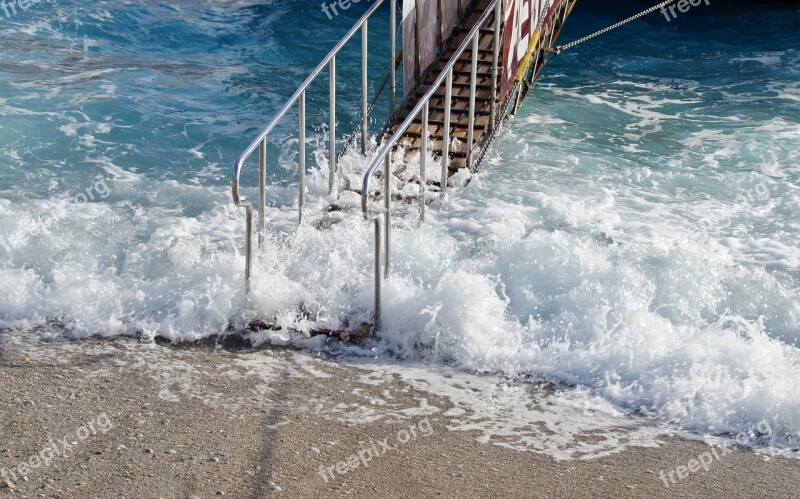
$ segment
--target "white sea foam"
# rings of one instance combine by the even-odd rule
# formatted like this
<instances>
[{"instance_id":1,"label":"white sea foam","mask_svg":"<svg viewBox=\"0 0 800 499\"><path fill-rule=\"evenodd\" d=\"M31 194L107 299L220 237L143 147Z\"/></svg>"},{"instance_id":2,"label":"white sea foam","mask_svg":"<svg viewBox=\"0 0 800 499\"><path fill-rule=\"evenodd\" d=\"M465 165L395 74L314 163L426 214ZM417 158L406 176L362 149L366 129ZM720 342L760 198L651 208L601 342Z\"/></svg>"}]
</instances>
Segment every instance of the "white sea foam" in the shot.
<instances>
[{"instance_id":1,"label":"white sea foam","mask_svg":"<svg viewBox=\"0 0 800 499\"><path fill-rule=\"evenodd\" d=\"M534 376L584 388L569 397L600 397L619 408L701 433L736 432L766 417L776 429L775 448L791 447L800 429L800 397L789 385L800 376L799 334L800 302L796 280L798 252L778 234L757 239L714 226L698 238L691 218L710 210L702 205L694 212L656 200L645 203L648 191L596 191L593 182L574 182L566 191L514 159L513 133L487 161L504 166L503 173L483 172L439 209L432 209L424 226L398 221L394 236L394 277L384 284L384 329L374 341L341 352L396 355L446 361L470 370ZM27 328L47 324L74 337L143 333L186 342L222 332L255 314L304 332L314 327L336 328L371 320L371 231L357 213L346 214L330 229L315 229L315 216L296 231L290 194L275 190L270 197L288 201L268 213L271 226L264 263L255 272L250 304L245 308L243 290L242 213L229 205L225 191L143 179L130 186L125 177L109 181L110 189L127 202L78 204L59 198L0 205L0 228L9 253L3 258L0 309L4 327ZM251 334L256 342L294 343L313 348L331 348L322 339L308 340L281 332ZM151 204L152 200L165 197L202 208L199 217ZM324 206L325 171L311 175L312 211ZM558 168L582 169L582 157ZM785 217L794 216L799 202L795 199ZM765 269L780 260L782 272Z\"/></svg>"},{"instance_id":2,"label":"white sea foam","mask_svg":"<svg viewBox=\"0 0 800 499\"><path fill-rule=\"evenodd\" d=\"M255 268L249 303L244 298L243 212L230 205L227 147L270 109L277 109L286 97L263 90L266 73L246 70L264 49L259 38L228 66L215 59L179 67L141 53L131 67L120 68L100 55L126 53L77 39L39 19L23 35L48 33L65 45L39 47L71 61L73 71L43 77L40 73L60 65L23 59L7 87L16 92L0 99L4 160L0 217L0 327L73 337L133 335L188 341L239 330L254 316L273 320L285 330L248 335L256 343L290 344L349 355L431 361L462 370L550 380L565 391L565 404L598 406L612 421L633 413L702 434L736 433L766 419L776 433L768 444L774 450L796 449L800 435L800 396L794 386L800 377L800 166L797 86L791 76L746 88L707 75L652 76L617 73L603 81L608 61L592 59L588 85L570 87L567 78L537 87L536 105L527 105L498 139L477 176L461 175L446 204L432 203L424 226L418 228L412 204L395 217L393 275L384 288L384 330L374 339L355 345L304 337L312 328L338 328L370 320L372 312L372 231L356 212L327 212L327 163L322 146L314 152L306 223L297 230L296 185L285 180L296 167L288 138L273 164L287 176L267 189L269 229L263 259ZM733 62L754 71L797 70L796 52L751 54ZM98 175L105 175L111 197L75 204L75 183L85 190ZM112 2L85 18L62 9L55 13L62 25L108 19ZM176 369L162 391L165 398L185 397L187 370ZM456 427L488 432L491 425L461 413ZM342 160L342 172L356 177L366 164L353 154ZM190 110L176 81L205 91ZM183 147L181 158L165 165L144 164ZM505 433L524 427L507 407ZM213 38L203 53L231 55ZM530 433L509 445L531 444L542 435ZM237 115L213 127L214 112ZM235 97L220 107L209 95ZM177 16L200 24L210 16ZM181 10L197 8L198 2L179 2ZM647 62L680 63L652 55ZM258 193L248 186L242 192L253 201ZM423 404L403 410L432 410ZM507 393L525 390L514 384ZM206 128L194 134L195 122Z\"/></svg>"}]
</instances>

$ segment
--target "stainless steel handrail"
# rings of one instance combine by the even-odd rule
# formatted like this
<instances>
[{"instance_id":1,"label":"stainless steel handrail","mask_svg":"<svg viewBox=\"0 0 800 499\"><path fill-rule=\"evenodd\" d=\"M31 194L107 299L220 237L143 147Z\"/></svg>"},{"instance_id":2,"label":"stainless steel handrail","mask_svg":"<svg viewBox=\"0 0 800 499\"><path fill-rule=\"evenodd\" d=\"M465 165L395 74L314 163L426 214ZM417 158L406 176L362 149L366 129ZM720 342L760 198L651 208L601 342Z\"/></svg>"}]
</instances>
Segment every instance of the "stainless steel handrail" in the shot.
<instances>
[{"instance_id":1,"label":"stainless steel handrail","mask_svg":"<svg viewBox=\"0 0 800 499\"><path fill-rule=\"evenodd\" d=\"M316 78L329 64L353 36L360 30L362 25L366 22L383 2L385 0L378 0L348 32L318 65L300 86L286 103L270 122L250 144L235 162L233 180L237 183L244 163L259 146L259 145L269 134L297 101L300 97ZM238 202L239 198L235 196L233 201Z\"/></svg>"},{"instance_id":2,"label":"stainless steel handrail","mask_svg":"<svg viewBox=\"0 0 800 499\"><path fill-rule=\"evenodd\" d=\"M368 202L369 190L371 179L377 169L389 154L408 128L428 104L433 95L446 79L451 83L453 68L465 50L473 43L477 49L478 34L480 29L492 13L501 7L500 0L493 0L487 7L480 19L470 31L462 43L440 73L438 77L415 106L390 139L386 141L372 161L363 177L362 188L362 211L365 218L369 218ZM474 72L473 70L471 90L474 94ZM445 130L446 135L450 130ZM467 145L471 149L472 145Z\"/></svg>"},{"instance_id":3,"label":"stainless steel handrail","mask_svg":"<svg viewBox=\"0 0 800 499\"><path fill-rule=\"evenodd\" d=\"M410 112L391 138L386 141L372 160L363 177L361 202L363 216L369 221L370 215L368 206L371 180L380 165L384 165L383 179L384 189L383 224L384 266L383 279L389 278L391 271L391 151L417 117L421 114L422 127L421 132L420 171L420 220L424 221L425 214L426 172L428 138L429 102L436 91L445 83L445 115L444 120L441 174L442 176L441 187L442 196L446 192L449 155L450 129L450 118L452 91L453 68L467 48L471 46L472 52L470 79L470 93L467 153L467 166L471 169L475 168L473 156L473 141L476 99L476 75L480 30L494 12L495 18L494 28L495 32L493 52L494 56L492 75L494 79L492 86L492 94L491 129L495 127L494 121L497 117L497 83L502 4L499 0L493 0L488 5L476 24L471 29L457 50L422 97ZM381 330L381 286L380 257L381 234L379 216L374 219L375 234L374 238L375 252L374 330Z\"/></svg>"},{"instance_id":4,"label":"stainless steel handrail","mask_svg":"<svg viewBox=\"0 0 800 499\"><path fill-rule=\"evenodd\" d=\"M327 66L330 76L330 88L329 171L329 190L333 191L336 173L336 139L335 135L336 119L335 99L336 85L336 56L358 31L362 32L362 97L362 112L366 113L367 83L368 20L385 1L375 0L375 2L316 67L269 123L250 144L234 163L231 191L235 206L246 209L246 255L245 278L248 292L252 266L252 242L253 204L240 196L240 177L245 162L259 149L259 211L258 220L259 246L263 248L265 237L265 205L267 140L268 136L294 105L299 102L299 158L300 192L298 200L300 213L299 218L302 223L305 194L305 145L306 91ZM396 53L395 31L396 21L396 0L390 0L390 69L392 86L390 117L394 112L396 86L394 77ZM368 116L362 117L362 151L366 151Z\"/></svg>"}]
</instances>

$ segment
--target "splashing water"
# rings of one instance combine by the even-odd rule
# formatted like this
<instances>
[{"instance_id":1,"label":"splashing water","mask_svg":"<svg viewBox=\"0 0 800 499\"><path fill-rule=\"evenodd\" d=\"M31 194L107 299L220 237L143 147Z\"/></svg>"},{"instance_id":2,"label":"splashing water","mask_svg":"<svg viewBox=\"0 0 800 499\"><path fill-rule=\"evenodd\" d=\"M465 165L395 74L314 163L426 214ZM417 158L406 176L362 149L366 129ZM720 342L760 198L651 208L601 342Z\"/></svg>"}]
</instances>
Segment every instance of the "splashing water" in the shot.
<instances>
[{"instance_id":1,"label":"splashing water","mask_svg":"<svg viewBox=\"0 0 800 499\"><path fill-rule=\"evenodd\" d=\"M550 61L537 89L495 142L479 174L442 204L434 203L424 226L417 228L412 213L396 219L392 279L386 283L383 333L355 347L280 333L253 333L254 342L290 343L353 354L399 356L453 364L464 369L544 378L633 412L702 434L734 434L767 420L774 432L753 445L792 452L800 435L800 303L800 152L800 59L796 5L709 7L669 22L654 16ZM291 129L277 131L284 145L268 191L270 227L263 264L255 274L250 305L243 306L243 214L230 204L227 186L231 161L359 13L352 11L331 22L316 7L245 2L175 2L167 7L140 2L74 2L33 9L1 23L0 141L0 328L76 338L142 334L186 342L222 333L257 313L301 330L367 321L371 313L372 238L360 215L343 213L331 229L319 228L327 190L323 129L316 132L318 165L309 177L310 221L296 229ZM637 10L634 1L600 9L576 7L564 37L569 40ZM349 154L342 164L346 171L361 172L369 160ZM247 171L242 183L255 186L255 172ZM325 121L311 113L309 124Z\"/></svg>"}]
</instances>

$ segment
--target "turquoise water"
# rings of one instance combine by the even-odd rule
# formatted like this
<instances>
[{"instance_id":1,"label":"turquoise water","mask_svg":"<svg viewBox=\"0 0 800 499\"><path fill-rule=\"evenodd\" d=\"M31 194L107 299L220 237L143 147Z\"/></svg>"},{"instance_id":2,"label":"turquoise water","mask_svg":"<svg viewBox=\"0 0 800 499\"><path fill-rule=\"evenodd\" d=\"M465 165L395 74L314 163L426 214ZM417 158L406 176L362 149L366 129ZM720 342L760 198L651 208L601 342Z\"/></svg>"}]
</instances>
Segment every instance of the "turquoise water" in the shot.
<instances>
[{"instance_id":1,"label":"turquoise water","mask_svg":"<svg viewBox=\"0 0 800 499\"><path fill-rule=\"evenodd\" d=\"M482 172L441 206L434 204L425 227L398 218L395 234L395 277L386 284L385 332L350 352L422 358L475 370L530 375L577 387L629 411L702 434L738 433L768 420L772 435L754 435L754 445L792 452L800 435L800 396L794 388L800 376L800 152L800 9L791 3L730 3L698 7L670 22L656 14L549 61L538 86L486 155ZM330 21L315 4L247 2L64 2L0 19L0 323L8 331L35 331L43 336L140 335L187 341L227 331L255 312L301 330L369 319L371 298L371 238L359 215L346 216L333 230L317 229L313 212L326 204L325 147L317 147L309 162L310 223L294 231L296 184L293 120L278 127L270 147L270 231L265 259L254 277L251 310L243 308L243 213L230 204L229 182L233 160L366 7L359 6ZM580 1L563 37L568 41L642 9L643 2L620 2L611 7ZM339 86L342 97L339 140L351 130L357 111L358 59L342 57ZM326 77L310 90L308 122L312 145L324 145ZM334 349L344 347L275 334L259 334L252 339ZM386 26L374 22L374 51L384 54ZM343 162L344 171L363 171L366 160L351 154ZM383 77L380 56L371 61L373 89ZM244 186L256 185L252 164L242 178ZM300 304L310 311L309 320L297 320Z\"/></svg>"}]
</instances>

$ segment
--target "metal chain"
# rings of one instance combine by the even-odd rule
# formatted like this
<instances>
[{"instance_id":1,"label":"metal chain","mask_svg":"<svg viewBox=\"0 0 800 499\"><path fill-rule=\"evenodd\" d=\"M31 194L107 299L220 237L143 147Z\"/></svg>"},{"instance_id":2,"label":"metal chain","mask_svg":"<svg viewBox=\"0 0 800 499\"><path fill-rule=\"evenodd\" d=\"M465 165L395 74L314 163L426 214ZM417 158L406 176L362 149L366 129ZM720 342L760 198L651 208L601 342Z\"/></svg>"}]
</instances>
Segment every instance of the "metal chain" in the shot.
<instances>
[{"instance_id":1,"label":"metal chain","mask_svg":"<svg viewBox=\"0 0 800 499\"><path fill-rule=\"evenodd\" d=\"M516 101L518 93L521 91L520 86L520 82L515 80L514 85L508 93L505 102L497 115L495 125L491 131L486 142L481 150L475 163L476 167L481 163L490 145L499 131L504 121L512 102ZM534 31L541 31L545 18L541 17ZM551 4L550 0L546 0L543 11L548 12Z\"/></svg>"},{"instance_id":2,"label":"metal chain","mask_svg":"<svg viewBox=\"0 0 800 499\"><path fill-rule=\"evenodd\" d=\"M559 46L555 49L556 53L560 53L573 47L580 44L611 31L651 13L662 8L667 5L674 2L676 0L666 0L636 15L626 19L604 29L574 41L562 46Z\"/></svg>"},{"instance_id":3,"label":"metal chain","mask_svg":"<svg viewBox=\"0 0 800 499\"><path fill-rule=\"evenodd\" d=\"M356 126L352 134L348 137L342 150L338 156L338 160L341 160L348 150L353 144L360 131L363 124L363 119ZM367 119L369 118L382 93L389 81L392 73L389 73L376 93L371 103L368 108L367 115Z\"/></svg>"},{"instance_id":4,"label":"metal chain","mask_svg":"<svg viewBox=\"0 0 800 499\"><path fill-rule=\"evenodd\" d=\"M391 78L391 71L397 71L398 61L395 59L393 69L389 72L381 85L375 94L372 101L368 107L366 121L372 113L382 93L385 89ZM346 139L345 144L337 157L337 161L341 160L353 144L361 129L365 124L363 119L356 126L352 134ZM402 23L397 28L395 35L396 36L402 32Z\"/></svg>"},{"instance_id":5,"label":"metal chain","mask_svg":"<svg viewBox=\"0 0 800 499\"><path fill-rule=\"evenodd\" d=\"M516 95L519 90L519 82L515 82L514 86L509 92L505 103L497 116L497 119L494 127L491 131L487 141L484 143L484 147L481 150L476 162L476 168L482 162L483 158L488 150L489 146L493 141L496 135L499 131L512 101L516 100Z\"/></svg>"},{"instance_id":6,"label":"metal chain","mask_svg":"<svg viewBox=\"0 0 800 499\"><path fill-rule=\"evenodd\" d=\"M575 46L620 27L655 11L677 0L666 0L636 15L619 22L611 26L565 45L555 48L557 54ZM517 99L517 94L521 91L520 82L516 82L507 95L507 98L502 110L498 115L498 120L490 134L484 148L481 150L476 164L480 164L488 149L488 144L490 144L499 130L505 116L509 108L511 103Z\"/></svg>"}]
</instances>

